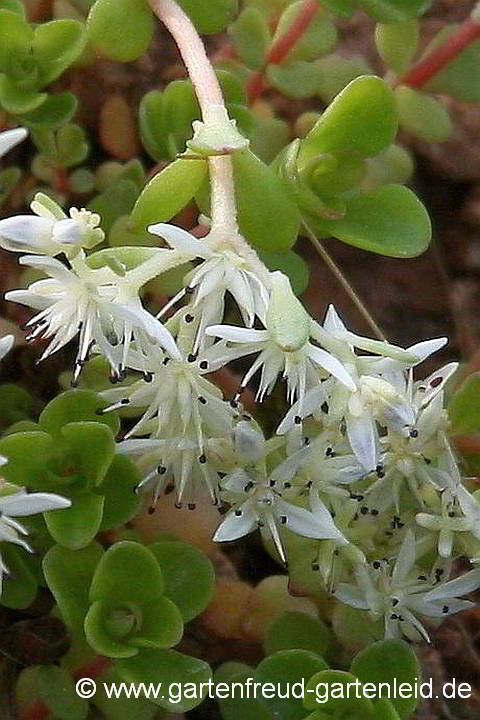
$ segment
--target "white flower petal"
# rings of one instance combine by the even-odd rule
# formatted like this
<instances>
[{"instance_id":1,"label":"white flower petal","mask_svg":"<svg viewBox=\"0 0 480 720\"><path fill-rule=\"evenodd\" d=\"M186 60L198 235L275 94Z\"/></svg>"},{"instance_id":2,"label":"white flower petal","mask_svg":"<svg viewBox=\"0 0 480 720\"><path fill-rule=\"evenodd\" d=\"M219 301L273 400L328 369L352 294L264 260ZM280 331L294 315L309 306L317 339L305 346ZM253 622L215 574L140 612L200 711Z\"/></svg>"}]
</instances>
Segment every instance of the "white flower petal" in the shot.
<instances>
[{"instance_id":1,"label":"white flower petal","mask_svg":"<svg viewBox=\"0 0 480 720\"><path fill-rule=\"evenodd\" d=\"M366 412L360 417L355 417L349 414L346 418L346 425L348 438L353 451L355 455L367 472L371 472L376 468L378 463L377 444L377 433L375 423L368 413Z\"/></svg>"},{"instance_id":2,"label":"white flower petal","mask_svg":"<svg viewBox=\"0 0 480 720\"><path fill-rule=\"evenodd\" d=\"M369 605L362 591L357 587L351 584L343 583L337 584L337 586L333 594L338 599L345 604L358 609L367 610L369 609Z\"/></svg>"},{"instance_id":3,"label":"white flower petal","mask_svg":"<svg viewBox=\"0 0 480 720\"><path fill-rule=\"evenodd\" d=\"M244 536L255 530L257 526L257 515L253 505L253 501L247 501L237 508L233 509L229 511L213 536L213 541L217 542L232 541Z\"/></svg>"},{"instance_id":4,"label":"white flower petal","mask_svg":"<svg viewBox=\"0 0 480 720\"><path fill-rule=\"evenodd\" d=\"M19 215L0 220L0 246L7 250L17 252L25 252L44 253L48 255L60 253L61 248L52 241L52 232L54 225L54 221L46 218L29 215Z\"/></svg>"},{"instance_id":5,"label":"white flower petal","mask_svg":"<svg viewBox=\"0 0 480 720\"><path fill-rule=\"evenodd\" d=\"M408 530L403 541L397 556L392 575L392 584L399 585L404 582L414 565L416 557L416 553L415 536L412 530Z\"/></svg>"},{"instance_id":6,"label":"white flower petal","mask_svg":"<svg viewBox=\"0 0 480 720\"><path fill-rule=\"evenodd\" d=\"M11 350L14 344L15 339L13 335L6 335L0 339L0 360L4 358L7 353Z\"/></svg>"},{"instance_id":7,"label":"white flower petal","mask_svg":"<svg viewBox=\"0 0 480 720\"><path fill-rule=\"evenodd\" d=\"M159 236L165 239L172 248L192 258L199 257L206 259L212 256L212 252L205 241L194 237L193 235L185 230L174 225L163 223L157 223L147 227L149 233Z\"/></svg>"},{"instance_id":8,"label":"white flower petal","mask_svg":"<svg viewBox=\"0 0 480 720\"><path fill-rule=\"evenodd\" d=\"M4 497L0 497L0 508L1 512L7 515L15 517L21 517L52 510L66 508L71 506L71 500L52 493L29 493L19 492Z\"/></svg>"},{"instance_id":9,"label":"white flower petal","mask_svg":"<svg viewBox=\"0 0 480 720\"><path fill-rule=\"evenodd\" d=\"M205 329L208 336L214 336L230 342L247 343L252 343L267 342L269 335L267 330L259 330L228 325L213 325Z\"/></svg>"},{"instance_id":10,"label":"white flower petal","mask_svg":"<svg viewBox=\"0 0 480 720\"><path fill-rule=\"evenodd\" d=\"M476 590L480 587L480 568L477 568L455 579L439 585L432 590L428 592L423 596L426 601L433 601L453 598L470 593Z\"/></svg>"},{"instance_id":11,"label":"white flower petal","mask_svg":"<svg viewBox=\"0 0 480 720\"><path fill-rule=\"evenodd\" d=\"M351 391L355 392L357 388L353 380L341 362L332 355L324 350L309 343L307 345L307 354L312 360L330 373L335 377Z\"/></svg>"},{"instance_id":12,"label":"white flower petal","mask_svg":"<svg viewBox=\"0 0 480 720\"><path fill-rule=\"evenodd\" d=\"M4 131L0 133L0 158L4 155L11 149L16 145L23 141L27 137L28 133L27 129L22 127L18 127L10 130Z\"/></svg>"}]
</instances>

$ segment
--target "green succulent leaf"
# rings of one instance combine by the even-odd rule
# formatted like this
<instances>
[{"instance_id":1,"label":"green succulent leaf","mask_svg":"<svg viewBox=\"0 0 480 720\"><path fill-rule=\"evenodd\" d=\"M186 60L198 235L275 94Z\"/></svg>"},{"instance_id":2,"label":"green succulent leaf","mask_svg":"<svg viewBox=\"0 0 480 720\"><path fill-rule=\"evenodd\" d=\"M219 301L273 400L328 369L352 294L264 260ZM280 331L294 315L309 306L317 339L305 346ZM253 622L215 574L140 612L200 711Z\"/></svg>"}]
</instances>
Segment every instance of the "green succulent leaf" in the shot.
<instances>
[{"instance_id":1,"label":"green succulent leaf","mask_svg":"<svg viewBox=\"0 0 480 720\"><path fill-rule=\"evenodd\" d=\"M288 97L299 99L311 97L316 94L318 87L319 74L317 65L313 62L309 62L302 60L294 60L287 63L268 65L266 74L269 82L274 88Z\"/></svg>"},{"instance_id":2,"label":"green succulent leaf","mask_svg":"<svg viewBox=\"0 0 480 720\"><path fill-rule=\"evenodd\" d=\"M151 700L157 705L171 712L187 712L201 703L207 691L207 684L211 677L211 670L207 663L196 658L181 654L173 650L149 649L141 650L137 656L127 659L121 659L116 662L116 668L125 682L139 683L140 682L157 684L161 682L165 688L170 687L170 699L167 695Z\"/></svg>"},{"instance_id":3,"label":"green succulent leaf","mask_svg":"<svg viewBox=\"0 0 480 720\"><path fill-rule=\"evenodd\" d=\"M252 152L266 164L272 163L275 158L282 149L288 144L290 136L290 128L286 122L277 118L258 118L255 123L255 127L248 133L250 141L250 148Z\"/></svg>"},{"instance_id":4,"label":"green succulent leaf","mask_svg":"<svg viewBox=\"0 0 480 720\"><path fill-rule=\"evenodd\" d=\"M480 409L478 403L478 399L480 391L480 371L470 375L460 386L453 395L448 406L448 412L452 427L452 432L457 435L475 433L480 433Z\"/></svg>"},{"instance_id":5,"label":"green succulent leaf","mask_svg":"<svg viewBox=\"0 0 480 720\"><path fill-rule=\"evenodd\" d=\"M317 93L324 102L329 103L352 81L360 76L371 74L374 72L363 57L358 57L346 58L336 54L332 54L321 58L316 61L316 65L318 70L318 78Z\"/></svg>"},{"instance_id":6,"label":"green succulent leaf","mask_svg":"<svg viewBox=\"0 0 480 720\"><path fill-rule=\"evenodd\" d=\"M228 31L238 55L247 66L253 69L261 68L265 64L268 50L272 39L268 22L265 14L255 7L247 6L242 11L236 21L229 26Z\"/></svg>"},{"instance_id":7,"label":"green succulent leaf","mask_svg":"<svg viewBox=\"0 0 480 720\"><path fill-rule=\"evenodd\" d=\"M115 455L103 481L100 490L105 499L101 526L101 530L107 530L119 527L132 519L137 513L141 505L141 497L134 491L141 479L140 471L130 458L123 455Z\"/></svg>"},{"instance_id":8,"label":"green succulent leaf","mask_svg":"<svg viewBox=\"0 0 480 720\"><path fill-rule=\"evenodd\" d=\"M96 568L103 554L103 549L100 544L95 542L79 550L73 550L57 545L53 546L45 555L43 561L43 569L48 586L53 595L62 615L65 624L76 633L83 632L83 622L89 606L89 588Z\"/></svg>"},{"instance_id":9,"label":"green succulent leaf","mask_svg":"<svg viewBox=\"0 0 480 720\"><path fill-rule=\"evenodd\" d=\"M331 235L347 243L363 249L392 257L414 257L426 251L431 239L431 224L424 206L411 190L399 185L386 185L370 193L355 196L347 202L347 209L344 218L332 220L309 217L308 224L324 237Z\"/></svg>"},{"instance_id":10,"label":"green succulent leaf","mask_svg":"<svg viewBox=\"0 0 480 720\"><path fill-rule=\"evenodd\" d=\"M192 199L207 176L208 168L206 161L200 160L178 159L155 175L153 179L147 184L136 202L131 215L131 225L137 231L145 230L149 224L168 221L185 207Z\"/></svg>"},{"instance_id":11,"label":"green succulent leaf","mask_svg":"<svg viewBox=\"0 0 480 720\"><path fill-rule=\"evenodd\" d=\"M99 485L104 478L112 462L115 452L115 442L111 429L102 423L94 422L75 422L66 424L62 429L61 434L66 442L68 457L74 473L81 475L84 487L91 488Z\"/></svg>"},{"instance_id":12,"label":"green succulent leaf","mask_svg":"<svg viewBox=\"0 0 480 720\"><path fill-rule=\"evenodd\" d=\"M45 469L45 464L54 452L54 444L50 435L38 430L10 434L0 438L0 454L8 458L8 462L2 469L2 476L11 483L36 489L41 489L48 475Z\"/></svg>"},{"instance_id":13,"label":"green succulent leaf","mask_svg":"<svg viewBox=\"0 0 480 720\"><path fill-rule=\"evenodd\" d=\"M480 75L478 71L480 60L480 39L472 43L445 67L437 73L426 85L424 89L431 92L447 95L461 102L480 102ZM443 29L427 48L423 57L428 57L429 53L445 42L459 28L455 24Z\"/></svg>"},{"instance_id":14,"label":"green succulent leaf","mask_svg":"<svg viewBox=\"0 0 480 720\"><path fill-rule=\"evenodd\" d=\"M358 653L352 661L351 670L362 682L385 683L390 683L392 688L391 697L391 703L395 708L400 718L408 718L414 711L418 703L418 699L397 697L393 691L396 683L402 682L407 683L412 687L421 679L422 671L415 652L412 647L402 640L392 639L376 642Z\"/></svg>"},{"instance_id":15,"label":"green succulent leaf","mask_svg":"<svg viewBox=\"0 0 480 720\"><path fill-rule=\"evenodd\" d=\"M22 120L27 126L44 130L54 130L69 122L72 118L77 110L78 102L77 98L71 92L66 92L53 95L49 95L39 107L29 112L22 113Z\"/></svg>"},{"instance_id":16,"label":"green succulent leaf","mask_svg":"<svg viewBox=\"0 0 480 720\"><path fill-rule=\"evenodd\" d=\"M149 550L154 554L161 569L165 584L165 594L179 609L183 617L184 622L188 622L198 615L205 609L212 598L214 589L215 575L213 566L209 558L194 546L178 541L159 541L149 546Z\"/></svg>"},{"instance_id":17,"label":"green succulent leaf","mask_svg":"<svg viewBox=\"0 0 480 720\"><path fill-rule=\"evenodd\" d=\"M121 425L118 416L114 413L99 415L97 411L106 407L108 403L95 393L87 390L69 390L56 397L48 404L40 415L39 422L40 428L54 437L61 436L63 427L68 423L81 421L100 423L107 425L115 437Z\"/></svg>"},{"instance_id":18,"label":"green succulent leaf","mask_svg":"<svg viewBox=\"0 0 480 720\"><path fill-rule=\"evenodd\" d=\"M0 105L6 111L15 115L19 115L30 112L40 107L47 100L47 94L19 87L11 78L4 74L0 75Z\"/></svg>"},{"instance_id":19,"label":"green succulent leaf","mask_svg":"<svg viewBox=\"0 0 480 720\"><path fill-rule=\"evenodd\" d=\"M398 123L396 104L393 92L384 80L375 76L363 76L354 80L336 97L304 140L299 157L300 168L319 153L330 153L338 151L352 151L363 157L376 156L392 143L396 135Z\"/></svg>"},{"instance_id":20,"label":"green succulent leaf","mask_svg":"<svg viewBox=\"0 0 480 720\"><path fill-rule=\"evenodd\" d=\"M416 52L420 33L419 25L417 20L408 20L403 22L390 23L386 24L377 24L375 31L375 41L377 49L379 53L387 65L393 69L397 74L404 72L408 67Z\"/></svg>"},{"instance_id":21,"label":"green succulent leaf","mask_svg":"<svg viewBox=\"0 0 480 720\"><path fill-rule=\"evenodd\" d=\"M10 67L11 59L25 56L28 54L34 34L30 26L25 20L20 13L11 8L7 8L0 6L0 71L8 71Z\"/></svg>"},{"instance_id":22,"label":"green succulent leaf","mask_svg":"<svg viewBox=\"0 0 480 720\"><path fill-rule=\"evenodd\" d=\"M2 409L2 415L0 418L0 429L5 429L14 423L28 418L32 416L34 402L32 397L26 389L12 383L0 384L0 406ZM0 188L2 185L2 175L5 173L0 173Z\"/></svg>"},{"instance_id":23,"label":"green succulent leaf","mask_svg":"<svg viewBox=\"0 0 480 720\"><path fill-rule=\"evenodd\" d=\"M279 683L283 689L281 695L285 696L287 686L291 687L294 682L307 682L314 674L326 669L327 665L323 658L310 651L301 649L279 651L261 661L254 674L255 681L262 683ZM301 720L306 716L302 700L291 697L286 698L277 696L264 701L266 706L270 709L275 717L280 717L284 720Z\"/></svg>"},{"instance_id":24,"label":"green succulent leaf","mask_svg":"<svg viewBox=\"0 0 480 720\"><path fill-rule=\"evenodd\" d=\"M11 11L15 13L24 20L26 19L25 7L22 0L0 0L0 10L7 10Z\"/></svg>"},{"instance_id":25,"label":"green succulent leaf","mask_svg":"<svg viewBox=\"0 0 480 720\"><path fill-rule=\"evenodd\" d=\"M154 704L143 698L128 698L124 696L116 698L114 702L107 695L105 691L104 684L121 683L122 679L114 665L112 665L108 671L102 677L102 682L98 684L95 695L90 702L102 713L102 717L106 720L154 720L154 716L157 717L158 709Z\"/></svg>"},{"instance_id":26,"label":"green succulent leaf","mask_svg":"<svg viewBox=\"0 0 480 720\"><path fill-rule=\"evenodd\" d=\"M121 179L110 185L100 194L95 197L87 206L90 211L97 213L102 217L102 228L108 235L116 220L123 215L128 215L132 210L138 197L139 192L136 183L132 180Z\"/></svg>"},{"instance_id":27,"label":"green succulent leaf","mask_svg":"<svg viewBox=\"0 0 480 720\"><path fill-rule=\"evenodd\" d=\"M453 125L447 110L439 101L427 94L400 84L395 90L400 124L402 129L412 133L418 137L429 142L444 142L449 138L453 130Z\"/></svg>"},{"instance_id":28,"label":"green succulent leaf","mask_svg":"<svg viewBox=\"0 0 480 720\"><path fill-rule=\"evenodd\" d=\"M148 4L147 0L96 0L89 13L87 20L87 28L88 38L97 51L109 59L124 62L133 61L146 53L152 41L155 25L153 15Z\"/></svg>"},{"instance_id":29,"label":"green succulent leaf","mask_svg":"<svg viewBox=\"0 0 480 720\"><path fill-rule=\"evenodd\" d=\"M324 670L312 676L307 684L304 705L308 709L314 710L318 708L322 712L339 717L345 716L363 718L374 720L372 702L358 693L349 691L356 679L352 673L339 670ZM339 692L333 692L334 687Z\"/></svg>"},{"instance_id":30,"label":"green succulent leaf","mask_svg":"<svg viewBox=\"0 0 480 720\"><path fill-rule=\"evenodd\" d=\"M344 17L350 17L357 8L358 4L358 0L322 0L322 6L331 10L337 14Z\"/></svg>"},{"instance_id":31,"label":"green succulent leaf","mask_svg":"<svg viewBox=\"0 0 480 720\"><path fill-rule=\"evenodd\" d=\"M139 130L142 143L149 155L156 161L169 157L168 149L166 143L166 129L163 120L164 105L163 94L160 90L151 90L143 96L139 106Z\"/></svg>"},{"instance_id":32,"label":"green succulent leaf","mask_svg":"<svg viewBox=\"0 0 480 720\"><path fill-rule=\"evenodd\" d=\"M190 17L199 33L204 34L212 34L222 32L235 18L238 12L238 0L209 0L208 4L200 3L196 0L178 0L178 3Z\"/></svg>"},{"instance_id":33,"label":"green succulent leaf","mask_svg":"<svg viewBox=\"0 0 480 720\"><path fill-rule=\"evenodd\" d=\"M142 607L142 614L141 627L135 635L128 640L129 645L138 648L151 648L168 649L178 644L182 638L183 632L183 620L182 615L178 607L167 597L160 597Z\"/></svg>"},{"instance_id":34,"label":"green succulent leaf","mask_svg":"<svg viewBox=\"0 0 480 720\"><path fill-rule=\"evenodd\" d=\"M309 283L310 273L309 267L305 260L299 255L293 251L288 251L284 253L261 252L260 254L263 261L271 271L279 270L288 276L293 290L297 296L302 294L306 289Z\"/></svg>"},{"instance_id":35,"label":"green succulent leaf","mask_svg":"<svg viewBox=\"0 0 480 720\"><path fill-rule=\"evenodd\" d=\"M420 16L431 6L433 0L359 0L362 6L376 21L387 23L403 21Z\"/></svg>"},{"instance_id":36,"label":"green succulent leaf","mask_svg":"<svg viewBox=\"0 0 480 720\"><path fill-rule=\"evenodd\" d=\"M83 23L70 19L61 19L40 24L36 27L32 45L33 55L39 68L43 85L49 84L60 76L82 53L86 44L86 38Z\"/></svg>"},{"instance_id":37,"label":"green succulent leaf","mask_svg":"<svg viewBox=\"0 0 480 720\"><path fill-rule=\"evenodd\" d=\"M80 126L74 123L68 123L59 129L55 136L56 144L56 158L58 162L66 167L72 167L81 163L87 158L90 147L84 129Z\"/></svg>"},{"instance_id":38,"label":"green succulent leaf","mask_svg":"<svg viewBox=\"0 0 480 720\"><path fill-rule=\"evenodd\" d=\"M0 599L0 603L7 608L16 609L24 609L29 607L36 597L38 584L35 574L30 566L28 554L25 550L10 543L2 543L0 545L1 557L2 561L8 569L8 574L4 574Z\"/></svg>"},{"instance_id":39,"label":"green succulent leaf","mask_svg":"<svg viewBox=\"0 0 480 720\"><path fill-rule=\"evenodd\" d=\"M228 694L223 692L224 688L222 684L218 688L218 693L226 696L218 700L223 720L236 720L240 717L244 720L274 720L274 715L272 710L258 698L253 696L237 697L235 695L234 688L239 687L238 682L245 686L249 678L253 678L252 669L248 669L229 672L229 677L224 677L216 673L215 678L216 683L228 683L232 688ZM284 718L281 714L277 718ZM228 663L232 665L236 665L236 663Z\"/></svg>"},{"instance_id":40,"label":"green succulent leaf","mask_svg":"<svg viewBox=\"0 0 480 720\"><path fill-rule=\"evenodd\" d=\"M307 650L323 657L326 652L331 641L331 633L323 622L303 613L294 611L287 611L269 625L264 645L266 655L272 655L280 650L300 649Z\"/></svg>"},{"instance_id":41,"label":"green succulent leaf","mask_svg":"<svg viewBox=\"0 0 480 720\"><path fill-rule=\"evenodd\" d=\"M127 642L122 638L118 638L109 630L108 626L112 613L116 612L116 608L112 607L112 604L102 600L97 600L91 604L86 615L84 623L84 631L89 644L98 654L113 658L129 658L138 654L138 649Z\"/></svg>"},{"instance_id":42,"label":"green succulent leaf","mask_svg":"<svg viewBox=\"0 0 480 720\"><path fill-rule=\"evenodd\" d=\"M115 600L137 604L141 606L160 597L164 591L164 583L161 571L155 557L152 552L138 543L130 541L121 541L110 547L102 558L96 570L90 590L90 601L103 600Z\"/></svg>"},{"instance_id":43,"label":"green succulent leaf","mask_svg":"<svg viewBox=\"0 0 480 720\"><path fill-rule=\"evenodd\" d=\"M71 675L65 670L55 665L35 665L25 668L19 677L16 689L16 695L17 703L22 707L36 705L40 702L49 710L49 715L56 720L86 720L88 712L88 702L77 695Z\"/></svg>"},{"instance_id":44,"label":"green succulent leaf","mask_svg":"<svg viewBox=\"0 0 480 720\"><path fill-rule=\"evenodd\" d=\"M78 550L87 546L94 539L100 528L103 513L104 497L91 493L83 494L69 493L73 503L71 507L65 509L48 511L44 515L49 532L57 543L72 550Z\"/></svg>"},{"instance_id":45,"label":"green succulent leaf","mask_svg":"<svg viewBox=\"0 0 480 720\"><path fill-rule=\"evenodd\" d=\"M320 7L301 38L295 44L286 57L286 63L295 60L312 61L330 52L336 46L338 33L336 27L329 18L327 13ZM304 5L303 0L297 0L287 6L280 19L272 43L276 42L288 32Z\"/></svg>"},{"instance_id":46,"label":"green succulent leaf","mask_svg":"<svg viewBox=\"0 0 480 720\"><path fill-rule=\"evenodd\" d=\"M300 220L298 209L289 196L281 180L272 169L260 161L250 150L235 153L232 158L240 229L249 242L262 250L276 252L286 251L292 247L297 238Z\"/></svg>"}]
</instances>

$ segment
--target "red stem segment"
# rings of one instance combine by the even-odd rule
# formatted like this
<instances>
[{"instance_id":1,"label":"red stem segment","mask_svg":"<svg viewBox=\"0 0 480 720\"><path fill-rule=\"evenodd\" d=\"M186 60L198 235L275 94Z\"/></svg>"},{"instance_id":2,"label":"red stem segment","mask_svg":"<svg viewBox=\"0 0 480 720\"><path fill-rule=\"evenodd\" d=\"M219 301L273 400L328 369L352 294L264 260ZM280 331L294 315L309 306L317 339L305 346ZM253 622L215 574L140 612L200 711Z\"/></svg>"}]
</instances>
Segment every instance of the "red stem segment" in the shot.
<instances>
[{"instance_id":1,"label":"red stem segment","mask_svg":"<svg viewBox=\"0 0 480 720\"><path fill-rule=\"evenodd\" d=\"M303 5L289 30L274 43L269 52L267 58L267 64L280 64L286 57L291 50L306 31L320 7L317 0L304 0ZM248 87L248 95L250 103L254 102L263 92L266 88L265 77L265 67L252 75Z\"/></svg>"},{"instance_id":2,"label":"red stem segment","mask_svg":"<svg viewBox=\"0 0 480 720\"><path fill-rule=\"evenodd\" d=\"M459 27L443 44L414 66L395 82L395 86L402 85L407 85L414 88L422 88L438 73L445 67L473 42L480 38L480 24L471 18L467 18Z\"/></svg>"}]
</instances>

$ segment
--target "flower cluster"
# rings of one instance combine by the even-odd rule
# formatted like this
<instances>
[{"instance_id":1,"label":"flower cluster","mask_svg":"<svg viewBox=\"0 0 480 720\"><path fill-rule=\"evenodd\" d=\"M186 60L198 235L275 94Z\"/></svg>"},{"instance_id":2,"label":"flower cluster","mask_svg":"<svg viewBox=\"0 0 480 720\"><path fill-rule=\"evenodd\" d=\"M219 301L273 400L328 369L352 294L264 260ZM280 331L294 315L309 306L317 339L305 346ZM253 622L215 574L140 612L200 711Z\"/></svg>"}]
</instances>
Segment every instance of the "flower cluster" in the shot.
<instances>
[{"instance_id":1,"label":"flower cluster","mask_svg":"<svg viewBox=\"0 0 480 720\"><path fill-rule=\"evenodd\" d=\"M79 335L79 346L74 373L75 384L91 351L107 358L117 386L103 392L107 412L126 406L139 417L119 444L119 451L135 458L144 476L137 490L151 493L155 504L162 494L175 490L177 506L193 508L206 493L225 515L213 537L217 542L232 541L257 529L281 562L295 562L295 557L308 555L319 585L345 603L369 613L374 620L384 617L386 636L428 637L424 618L438 618L469 606L457 597L480 586L480 568L456 580L449 580L454 557L465 555L475 562L479 559L480 499L465 486L448 439L448 421L444 400L445 385L458 366L452 362L423 380L416 377L416 367L446 344L446 338L433 339L405 349L350 332L331 305L322 324L312 319L293 293L288 278L280 272L269 272L238 232L222 233L214 225L202 240L177 227L161 223L149 228L167 244L146 256L133 247L128 265L120 251L88 252L104 238L96 215L72 209L68 215L42 194L31 203L35 216L19 216L0 221L0 245L9 250L29 252L19 262L46 274L27 289L9 292L6 297L38 311L28 322L29 339L49 339L42 360ZM242 407L241 392L258 376L256 399L261 403L281 378L285 383L288 409L274 436L266 441L259 425ZM148 280L186 262L195 263L184 279L184 286L155 319L142 305L140 289ZM254 357L233 398L226 400L212 375L232 361ZM228 295L244 326L223 323ZM127 369L140 373L135 382L123 383Z\"/></svg>"}]
</instances>

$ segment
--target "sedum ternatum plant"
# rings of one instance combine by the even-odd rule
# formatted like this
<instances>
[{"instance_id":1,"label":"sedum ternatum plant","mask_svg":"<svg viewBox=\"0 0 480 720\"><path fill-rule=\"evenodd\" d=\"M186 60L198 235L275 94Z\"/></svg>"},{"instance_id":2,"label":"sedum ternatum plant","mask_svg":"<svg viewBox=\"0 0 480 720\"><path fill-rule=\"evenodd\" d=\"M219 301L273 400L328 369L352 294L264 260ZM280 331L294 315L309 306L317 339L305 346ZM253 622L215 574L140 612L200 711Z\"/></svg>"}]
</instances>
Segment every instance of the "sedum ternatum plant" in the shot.
<instances>
[{"instance_id":1,"label":"sedum ternatum plant","mask_svg":"<svg viewBox=\"0 0 480 720\"><path fill-rule=\"evenodd\" d=\"M331 266L321 240L331 236L356 247L402 259L422 254L432 238L428 212L406 183L412 174L412 157L397 141L398 128L431 142L446 141L453 127L441 96L471 102L480 100L480 18L477 6L460 27L446 27L420 54L421 15L433 4L427 0L248 0L101 0L58 3L54 20L31 24L18 0L0 1L5 31L19 31L8 55L0 51L0 106L10 128L0 135L2 155L29 136L38 152L31 166L30 211L0 219L0 247L19 256L22 288L7 290L5 299L27 308L26 340L40 344L38 363L74 344L71 386L35 414L19 387L3 386L0 449L0 603L13 610L27 610L46 589L53 604L48 620L61 624L69 638L57 657L25 663L15 688L16 705L21 718L118 718L148 720L169 712L188 712L202 701L212 674L208 653L188 651L197 626L212 621L215 574L211 560L201 550L166 533L159 522L154 540L145 537L135 524L146 508L153 516L173 492L177 525L190 524L194 512L214 505L219 511L214 537L217 562L224 545L256 532L296 593L310 598L307 611L285 606L285 593L254 590L268 627L261 637L265 656L255 668L234 657L216 669L215 682L306 682L310 689L321 683L418 681L422 672L410 643L426 643L443 618L475 606L466 596L480 588L480 491L474 489L479 459L458 457L451 435L479 432L478 379L473 375L452 395L458 364L453 361L428 374L422 366L447 344L447 337L423 339L405 349L385 340L359 299L355 300L373 328L374 338L357 335L331 303L323 317L312 317L299 296L308 284L308 267L293 249L298 236L308 237ZM69 170L87 160L89 147L84 128L71 122L78 102L70 92L48 95L44 89L71 65L94 66L95 52L112 61L133 62L149 51L157 18L174 39L189 76L143 95L138 111L139 132L146 153L159 164L147 177L140 161ZM412 716L417 700L363 697L328 701L305 695L304 699L219 700L223 718L395 720ZM375 44L387 70L384 78L373 73L366 60L337 55L338 19L366 12L375 23ZM180 697L110 699L100 688L89 703L74 691L80 677L123 682L185 683ZM296 101L318 100L290 126L260 104L266 90ZM211 62L200 36L228 31L228 51ZM158 287L164 303L153 310L147 290ZM194 203L199 212L188 226L179 213ZM0 358L12 349L13 337L0 338ZM234 392L224 390L232 372L239 375ZM12 168L5 182L15 186L21 171ZM264 419L275 392L275 418ZM71 195L88 198L72 206Z\"/></svg>"}]
</instances>

